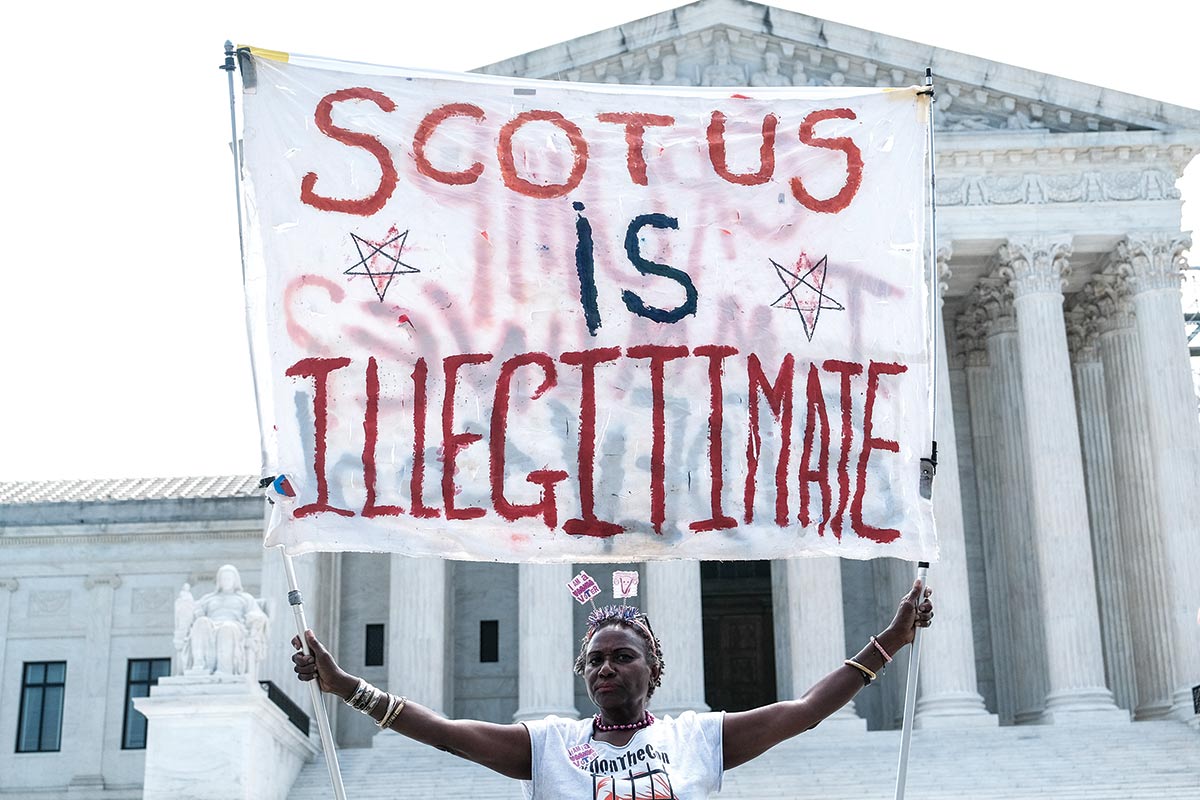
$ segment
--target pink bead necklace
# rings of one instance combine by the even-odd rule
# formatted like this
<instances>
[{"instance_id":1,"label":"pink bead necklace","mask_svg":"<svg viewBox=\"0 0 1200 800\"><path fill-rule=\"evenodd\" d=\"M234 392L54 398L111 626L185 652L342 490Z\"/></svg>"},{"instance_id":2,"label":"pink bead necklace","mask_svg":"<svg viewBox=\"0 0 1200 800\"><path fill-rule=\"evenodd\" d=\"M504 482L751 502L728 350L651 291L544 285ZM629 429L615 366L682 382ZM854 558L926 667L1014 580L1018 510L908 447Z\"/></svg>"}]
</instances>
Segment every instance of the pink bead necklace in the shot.
<instances>
[{"instance_id":1,"label":"pink bead necklace","mask_svg":"<svg viewBox=\"0 0 1200 800\"><path fill-rule=\"evenodd\" d=\"M648 727L655 722L655 717L647 711L642 720L627 724L622 724L606 725L601 720L601 715L598 713L594 715L593 720L594 727L597 731L604 732L609 732L627 730L636 730Z\"/></svg>"}]
</instances>

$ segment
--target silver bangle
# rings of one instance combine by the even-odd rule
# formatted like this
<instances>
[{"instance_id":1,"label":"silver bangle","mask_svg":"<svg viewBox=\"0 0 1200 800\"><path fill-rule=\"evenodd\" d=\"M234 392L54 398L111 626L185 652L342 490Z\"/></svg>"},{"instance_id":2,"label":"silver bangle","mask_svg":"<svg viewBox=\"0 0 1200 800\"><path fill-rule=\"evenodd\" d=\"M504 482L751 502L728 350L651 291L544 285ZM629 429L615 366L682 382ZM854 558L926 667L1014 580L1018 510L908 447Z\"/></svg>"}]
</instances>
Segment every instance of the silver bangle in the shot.
<instances>
[{"instance_id":1,"label":"silver bangle","mask_svg":"<svg viewBox=\"0 0 1200 800\"><path fill-rule=\"evenodd\" d=\"M362 695L369 685L365 680L360 678L358 685L350 697L344 700L346 704L352 707L356 707L355 703Z\"/></svg>"}]
</instances>

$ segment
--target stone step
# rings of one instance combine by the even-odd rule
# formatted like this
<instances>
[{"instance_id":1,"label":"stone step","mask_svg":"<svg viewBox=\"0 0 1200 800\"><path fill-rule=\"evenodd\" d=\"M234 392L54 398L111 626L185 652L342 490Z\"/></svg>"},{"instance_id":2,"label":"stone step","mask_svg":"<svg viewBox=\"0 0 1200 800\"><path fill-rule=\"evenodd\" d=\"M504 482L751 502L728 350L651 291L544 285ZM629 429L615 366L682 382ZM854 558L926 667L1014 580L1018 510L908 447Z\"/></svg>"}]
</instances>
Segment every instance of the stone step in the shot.
<instances>
[{"instance_id":1,"label":"stone step","mask_svg":"<svg viewBox=\"0 0 1200 800\"><path fill-rule=\"evenodd\" d=\"M1028 800L1038 798L1070 800L1200 800L1200 732L1176 722L1143 722L1086 727L1030 726L953 730L917 730L913 737L906 796L912 800ZM767 797L794 800L892 800L901 734L897 731L851 732L817 730L785 743L751 763L727 772L721 799L760 800ZM339 751L348 800L400 800L452 795L480 800L515 800L522 796L518 784L485 769L387 732L376 739L374 747ZM323 800L332 796L324 761L319 757L305 767L289 796L290 800Z\"/></svg>"}]
</instances>

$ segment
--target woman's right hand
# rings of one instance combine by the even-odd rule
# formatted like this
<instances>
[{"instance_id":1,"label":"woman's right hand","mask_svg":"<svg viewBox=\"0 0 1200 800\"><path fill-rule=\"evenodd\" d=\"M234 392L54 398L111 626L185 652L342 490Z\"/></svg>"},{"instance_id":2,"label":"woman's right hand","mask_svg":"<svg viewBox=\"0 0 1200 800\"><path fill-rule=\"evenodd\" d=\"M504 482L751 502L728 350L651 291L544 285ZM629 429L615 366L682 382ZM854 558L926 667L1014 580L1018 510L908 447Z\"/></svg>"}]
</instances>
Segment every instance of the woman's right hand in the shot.
<instances>
[{"instance_id":1,"label":"woman's right hand","mask_svg":"<svg viewBox=\"0 0 1200 800\"><path fill-rule=\"evenodd\" d=\"M294 670L301 681L310 681L316 678L321 691L335 694L344 700L349 698L357 688L359 679L342 670L331 655L310 630L305 631L310 654L305 656L299 636L293 637L292 644L296 651L293 655Z\"/></svg>"}]
</instances>

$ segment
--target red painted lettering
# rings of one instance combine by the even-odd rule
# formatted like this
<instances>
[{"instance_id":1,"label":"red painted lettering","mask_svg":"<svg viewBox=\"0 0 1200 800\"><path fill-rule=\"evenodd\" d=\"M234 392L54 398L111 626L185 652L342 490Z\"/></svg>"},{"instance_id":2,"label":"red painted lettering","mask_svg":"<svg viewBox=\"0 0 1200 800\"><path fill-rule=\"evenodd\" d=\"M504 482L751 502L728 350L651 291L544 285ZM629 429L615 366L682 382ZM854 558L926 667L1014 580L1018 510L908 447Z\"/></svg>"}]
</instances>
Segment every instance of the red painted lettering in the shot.
<instances>
[{"instance_id":1,"label":"red painted lettering","mask_svg":"<svg viewBox=\"0 0 1200 800\"><path fill-rule=\"evenodd\" d=\"M651 502L651 521L656 533L661 535L665 514L665 362L688 356L688 348L684 346L639 345L627 348L626 355L632 358L649 359L651 370L652 402Z\"/></svg>"},{"instance_id":2,"label":"red painted lettering","mask_svg":"<svg viewBox=\"0 0 1200 800\"><path fill-rule=\"evenodd\" d=\"M366 493L366 499L360 516L368 518L387 516L399 516L403 510L399 505L376 505L376 448L378 436L378 420L379 390L378 367L376 359L372 356L368 360L366 376L366 404L364 418L364 447L362 457L364 482Z\"/></svg>"},{"instance_id":3,"label":"red painted lettering","mask_svg":"<svg viewBox=\"0 0 1200 800\"><path fill-rule=\"evenodd\" d=\"M314 469L317 487L317 501L298 507L293 514L295 519L319 513L328 512L347 517L354 516L350 510L334 507L329 504L328 480L325 469L328 423L328 377L330 373L349 365L350 358L309 358L298 361L286 370L285 374L290 377L311 377L314 381Z\"/></svg>"},{"instance_id":4,"label":"red painted lettering","mask_svg":"<svg viewBox=\"0 0 1200 800\"><path fill-rule=\"evenodd\" d=\"M866 485L866 473L870 455L873 450L881 450L898 453L900 448L898 442L873 436L873 408L881 375L898 375L907 372L907 366L896 363L882 363L872 361L868 368L866 394L863 425L863 435L864 441L857 468L857 485L851 509L851 521L854 532L860 536L881 543L889 543L900 536L899 530L888 528L876 528L865 523L862 518L862 509Z\"/></svg>"},{"instance_id":5,"label":"red painted lettering","mask_svg":"<svg viewBox=\"0 0 1200 800\"><path fill-rule=\"evenodd\" d=\"M505 457L507 418L509 411L512 377L521 366L536 365L543 369L544 379L531 397L535 400L558 382L554 361L545 353L527 353L510 358L502 364L496 387L492 411L489 445L490 449L490 474L492 505L500 516L509 521L540 515L547 527L553 529L557 524L555 484L568 477L565 471L541 470L527 474L527 481L543 486L540 502L529 504L514 504L508 501L504 494Z\"/></svg>"},{"instance_id":6,"label":"red painted lettering","mask_svg":"<svg viewBox=\"0 0 1200 800\"><path fill-rule=\"evenodd\" d=\"M722 383L723 361L728 356L735 355L738 351L733 346L713 345L695 347L694 354L709 358L710 405L708 450L709 454L711 480L710 497L711 515L709 519L693 522L689 526L692 531L709 531L733 528L737 526L736 520L724 514L722 506L723 472L723 443L722 439L723 417L723 400Z\"/></svg>"},{"instance_id":7,"label":"red painted lettering","mask_svg":"<svg viewBox=\"0 0 1200 800\"><path fill-rule=\"evenodd\" d=\"M595 495L594 490L596 406L595 391L595 369L598 364L616 360L621 355L618 346L585 351L564 353L559 357L562 363L581 367L581 387L578 459L578 478L581 512L580 518L573 518L566 521L562 529L569 534L605 537L624 532L624 528L618 524L598 519L595 513Z\"/></svg>"},{"instance_id":8,"label":"red painted lettering","mask_svg":"<svg viewBox=\"0 0 1200 800\"><path fill-rule=\"evenodd\" d=\"M602 122L624 125L627 148L627 161L629 174L634 183L643 186L647 185L647 168L644 151L644 139L645 129L650 126L661 127L670 127L676 122L672 116L644 113L599 113L596 118Z\"/></svg>"},{"instance_id":9,"label":"red painted lettering","mask_svg":"<svg viewBox=\"0 0 1200 800\"><path fill-rule=\"evenodd\" d=\"M813 211L824 213L837 213L848 207L860 188L863 170L863 161L861 151L849 137L825 138L815 137L814 130L817 123L830 119L856 119L854 112L847 108L816 110L805 118L799 130L799 138L802 143L821 148L840 151L845 154L847 161L847 176L845 184L834 196L823 200L816 199L805 189L800 177L792 177L790 183L793 194L802 205Z\"/></svg>"},{"instance_id":10,"label":"red painted lettering","mask_svg":"<svg viewBox=\"0 0 1200 800\"><path fill-rule=\"evenodd\" d=\"M776 474L776 524L783 528L788 522L788 500L787 471L790 451L792 422L792 392L794 369L794 357L790 353L784 357L773 386L767 379L757 354L751 353L747 360L749 415L749 428L747 444L747 459L748 469L744 493L745 521L748 525L753 522L756 480L761 444L761 435L759 427L759 394L764 395L775 418L780 424L781 439Z\"/></svg>"},{"instance_id":11,"label":"red painted lettering","mask_svg":"<svg viewBox=\"0 0 1200 800\"><path fill-rule=\"evenodd\" d=\"M478 518L485 515L485 509L478 507L457 508L454 504L455 490L454 476L456 459L459 452L482 438L481 434L454 431L454 404L459 370L461 366L484 364L492 360L491 354L459 354L446 357L443 361L445 380L442 417L443 453L442 493L446 520L462 520Z\"/></svg>"},{"instance_id":12,"label":"red painted lettering","mask_svg":"<svg viewBox=\"0 0 1200 800\"><path fill-rule=\"evenodd\" d=\"M561 197L576 188L582 180L587 166L588 146L579 127L557 112L544 110L531 110L519 114L503 126L499 133L498 154L502 178L508 188L526 196L542 199ZM573 154L573 165L566 181L560 184L535 184L517 175L512 146L514 134L526 124L535 121L549 122L565 133L571 146Z\"/></svg>"},{"instance_id":13,"label":"red painted lettering","mask_svg":"<svg viewBox=\"0 0 1200 800\"><path fill-rule=\"evenodd\" d=\"M729 182L739 185L760 185L770 180L773 175L775 164L774 152L775 136L778 118L771 114L765 115L762 124L762 142L760 146L760 169L753 173L734 173L729 170L727 164L725 135L726 117L721 111L713 111L707 131L707 137L710 160L717 174Z\"/></svg>"},{"instance_id":14,"label":"red painted lettering","mask_svg":"<svg viewBox=\"0 0 1200 800\"><path fill-rule=\"evenodd\" d=\"M831 491L828 472L830 427L817 367L811 364L807 381L806 420L800 471L800 510L799 519L804 528L811 524L809 486L815 483L820 490L822 515L818 523L818 535L824 536L825 526L830 519ZM815 442L815 428L820 423L820 440L816 467L812 467L812 455Z\"/></svg>"},{"instance_id":15,"label":"red painted lettering","mask_svg":"<svg viewBox=\"0 0 1200 800\"><path fill-rule=\"evenodd\" d=\"M413 139L413 156L418 173L442 183L452 185L464 185L474 183L483 171L483 165L477 161L462 171L445 171L435 168L426 157L425 150L431 136L441 123L450 117L469 117L482 122L486 114L478 106L464 103L451 103L435 109L425 116L418 127Z\"/></svg>"},{"instance_id":16,"label":"red painted lettering","mask_svg":"<svg viewBox=\"0 0 1200 800\"><path fill-rule=\"evenodd\" d=\"M337 126L332 121L333 103L355 100L366 100L374 103L385 112L391 113L395 108L394 102L384 94L366 87L356 87L337 91L323 97L317 106L315 113L316 126L322 133L343 144L364 149L371 153L379 163L381 174L379 185L370 196L359 199L348 199L325 197L314 192L318 176L311 171L302 177L300 196L302 202L320 210L367 216L372 215L382 209L397 186L398 175L389 152L379 139L368 134L351 131Z\"/></svg>"},{"instance_id":17,"label":"red painted lettering","mask_svg":"<svg viewBox=\"0 0 1200 800\"><path fill-rule=\"evenodd\" d=\"M427 384L428 368L424 358L417 358L412 375L414 386L414 428L413 467L410 486L412 515L418 518L435 518L441 515L439 510L425 505L423 498L423 488L425 473L425 439L427 408Z\"/></svg>"},{"instance_id":18,"label":"red painted lettering","mask_svg":"<svg viewBox=\"0 0 1200 800\"><path fill-rule=\"evenodd\" d=\"M851 385L852 377L862 374L862 364L831 359L824 362L822 366L827 371L836 373L841 375L840 388L842 419L840 454L838 466L839 501L837 510L830 522L835 537L840 539L843 525L844 514L849 500L849 480L848 461L853 438L852 419L852 402Z\"/></svg>"}]
</instances>

